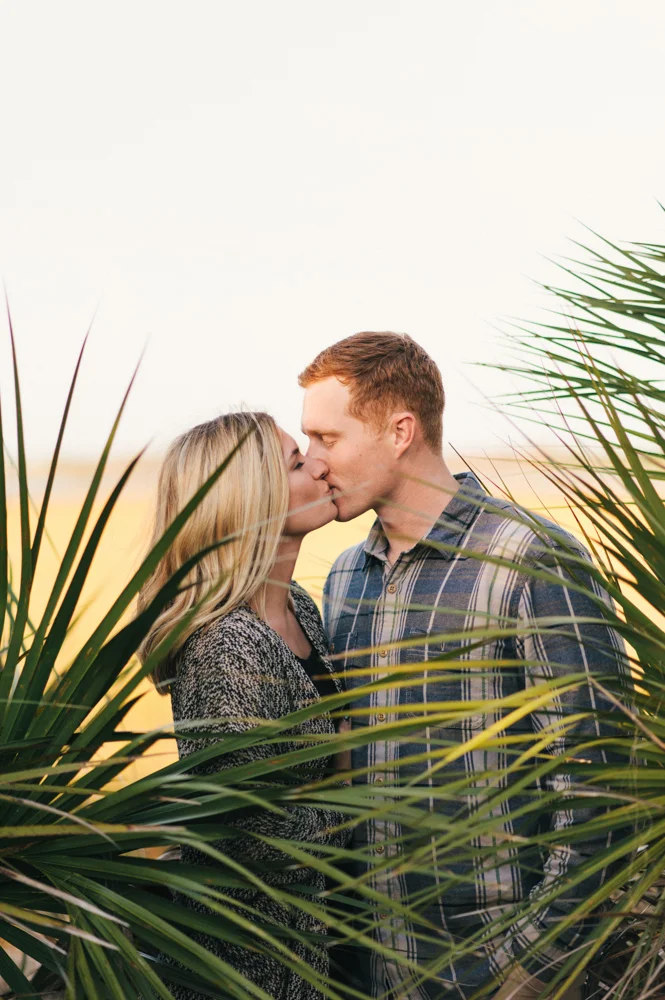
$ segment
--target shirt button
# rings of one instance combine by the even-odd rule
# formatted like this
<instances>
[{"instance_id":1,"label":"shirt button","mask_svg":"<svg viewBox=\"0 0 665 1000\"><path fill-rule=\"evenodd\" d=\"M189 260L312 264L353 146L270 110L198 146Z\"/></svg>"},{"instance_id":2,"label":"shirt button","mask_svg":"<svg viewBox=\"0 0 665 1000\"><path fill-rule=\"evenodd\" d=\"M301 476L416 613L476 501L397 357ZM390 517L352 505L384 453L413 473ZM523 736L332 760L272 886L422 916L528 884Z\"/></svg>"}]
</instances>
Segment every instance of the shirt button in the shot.
<instances>
[{"instance_id":1,"label":"shirt button","mask_svg":"<svg viewBox=\"0 0 665 1000\"><path fill-rule=\"evenodd\" d=\"M384 853L385 849L384 845L379 844L376 848L376 854L380 854Z\"/></svg>"},{"instance_id":2,"label":"shirt button","mask_svg":"<svg viewBox=\"0 0 665 1000\"><path fill-rule=\"evenodd\" d=\"M395 584L393 583L392 583L388 585L387 589L390 594L395 593L397 588Z\"/></svg>"},{"instance_id":3,"label":"shirt button","mask_svg":"<svg viewBox=\"0 0 665 1000\"><path fill-rule=\"evenodd\" d=\"M377 719L382 722L383 721L385 721L386 717L385 713L378 713L377 715Z\"/></svg>"},{"instance_id":4,"label":"shirt button","mask_svg":"<svg viewBox=\"0 0 665 1000\"><path fill-rule=\"evenodd\" d=\"M387 650L383 649L381 650L379 650L379 656L382 657L382 658L387 656Z\"/></svg>"}]
</instances>

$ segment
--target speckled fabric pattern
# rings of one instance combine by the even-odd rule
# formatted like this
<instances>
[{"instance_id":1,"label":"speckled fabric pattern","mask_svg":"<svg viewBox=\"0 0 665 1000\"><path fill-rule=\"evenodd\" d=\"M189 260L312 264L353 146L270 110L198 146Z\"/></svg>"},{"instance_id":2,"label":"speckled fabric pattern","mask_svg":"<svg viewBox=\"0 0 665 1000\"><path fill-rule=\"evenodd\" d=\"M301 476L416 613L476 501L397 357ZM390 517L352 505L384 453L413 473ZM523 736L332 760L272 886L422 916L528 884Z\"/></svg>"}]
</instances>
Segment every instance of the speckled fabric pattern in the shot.
<instances>
[{"instance_id":1,"label":"speckled fabric pattern","mask_svg":"<svg viewBox=\"0 0 665 1000\"><path fill-rule=\"evenodd\" d=\"M172 692L174 722L211 718L226 720L213 726L215 732L244 732L266 719L277 719L320 699L315 686L284 640L245 604L191 636L184 646ZM232 858L246 861L252 870L265 869L261 877L268 884L286 888L302 886L308 895L325 889L324 876L309 868L284 865L286 854L246 834L250 832L336 846L348 844L349 832L327 832L345 818L337 811L294 805L281 817L262 809L227 824L239 830L238 836L221 840L213 845ZM275 958L190 930L195 940L278 1000L321 1000L322 993ZM287 909L256 890L244 888L222 889L226 894L259 910L266 920L291 926L303 935L326 933L322 922L294 907ZM333 669L326 657L328 644L317 607L303 589L293 583L291 590L299 623L329 670ZM279 743L237 750L198 769L196 773L208 773L297 748L296 742ZM324 975L328 972L328 953L324 947L291 940L286 944L314 970ZM333 734L336 726L326 711L289 730L293 734ZM333 760L328 756L302 764L293 780L299 783L322 778ZM208 1000L202 993L185 987L168 984L176 1000ZM209 859L184 844L181 859L184 864L212 864ZM181 759L208 744L207 740L177 740ZM191 909L193 916L211 911L179 894L175 900ZM225 983L219 982L219 996L230 996ZM343 690L341 680L333 674L336 689ZM228 867L219 869L228 875Z\"/></svg>"}]
</instances>

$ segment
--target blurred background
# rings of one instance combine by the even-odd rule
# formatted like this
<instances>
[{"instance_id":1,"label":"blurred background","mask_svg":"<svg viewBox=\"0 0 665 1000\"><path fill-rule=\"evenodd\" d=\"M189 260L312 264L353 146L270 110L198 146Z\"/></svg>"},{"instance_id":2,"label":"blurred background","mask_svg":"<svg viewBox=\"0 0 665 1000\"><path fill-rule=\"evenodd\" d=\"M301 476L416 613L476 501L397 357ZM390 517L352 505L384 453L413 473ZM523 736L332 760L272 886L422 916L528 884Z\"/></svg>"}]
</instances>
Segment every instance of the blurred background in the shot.
<instances>
[{"instance_id":1,"label":"blurred background","mask_svg":"<svg viewBox=\"0 0 665 1000\"><path fill-rule=\"evenodd\" d=\"M455 472L467 462L485 471L487 487L508 483L519 500L570 525L566 510L513 452L555 443L545 428L500 415L488 405L514 386L509 377L473 364L505 361L509 349L501 333L513 317L537 318L549 303L534 281L563 281L551 258L575 257L588 226L612 238L662 239L662 215L656 203L665 167L665 134L661 126L665 6L653 0L635 6L609 0L483 0L466 6L443 0L339 0L333 5L301 0L173 3L142 0L101 4L0 1L0 262L17 338L33 496L37 502L77 354L87 327L92 328L48 527L51 549L35 594L45 593L131 373L142 362L118 436L109 485L127 457L150 445L109 527L86 594L89 606L78 628L96 620L134 569L146 543L156 470L165 444L185 427L240 405L269 410L287 430L298 435L301 399L296 374L327 344L362 329L408 331L440 364L447 392L445 452ZM316 597L333 557L368 531L368 518L311 536L297 570ZM151 693L136 710L143 726L169 723L169 702ZM0 338L0 391L11 398L7 324ZM11 404L4 411L11 437Z\"/></svg>"}]
</instances>

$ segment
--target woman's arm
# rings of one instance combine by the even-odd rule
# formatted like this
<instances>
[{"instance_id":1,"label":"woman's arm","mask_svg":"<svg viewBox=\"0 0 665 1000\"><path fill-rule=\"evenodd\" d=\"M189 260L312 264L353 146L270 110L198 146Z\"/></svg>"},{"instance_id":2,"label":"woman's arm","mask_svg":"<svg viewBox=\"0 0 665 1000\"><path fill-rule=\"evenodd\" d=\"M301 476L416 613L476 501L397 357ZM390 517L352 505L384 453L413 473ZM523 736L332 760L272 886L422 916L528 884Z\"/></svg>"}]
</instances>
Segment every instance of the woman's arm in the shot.
<instances>
[{"instance_id":1,"label":"woman's arm","mask_svg":"<svg viewBox=\"0 0 665 1000\"><path fill-rule=\"evenodd\" d=\"M254 638L254 645L241 652L231 651L223 637L206 636L205 640L189 651L179 670L178 691L173 695L179 721L216 720L206 728L216 735L246 732L266 721L279 719L291 711L287 685L281 672L270 667L272 650L261 643L260 636ZM333 846L345 846L350 836L348 830L329 835L326 830L343 822L344 816L338 811L284 803L285 815L279 816L265 810L249 811L229 824L250 831L287 839L306 841L322 841ZM302 745L289 739L285 732L285 741L278 744L264 742L229 752L195 770L209 774L284 754ZM181 757L210 745L210 739L178 740ZM259 780L263 785L271 783L271 775L263 775Z\"/></svg>"}]
</instances>

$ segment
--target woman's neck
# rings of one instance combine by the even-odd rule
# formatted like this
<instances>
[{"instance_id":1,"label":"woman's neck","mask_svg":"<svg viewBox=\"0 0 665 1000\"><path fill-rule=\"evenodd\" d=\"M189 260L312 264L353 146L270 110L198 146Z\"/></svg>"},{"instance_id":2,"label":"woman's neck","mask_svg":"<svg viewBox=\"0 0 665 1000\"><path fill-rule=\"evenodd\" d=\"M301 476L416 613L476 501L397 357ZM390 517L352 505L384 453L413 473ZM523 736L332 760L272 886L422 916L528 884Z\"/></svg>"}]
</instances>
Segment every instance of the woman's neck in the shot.
<instances>
[{"instance_id":1,"label":"woman's neck","mask_svg":"<svg viewBox=\"0 0 665 1000\"><path fill-rule=\"evenodd\" d=\"M269 580L265 588L265 607L266 617L269 623L282 621L287 617L289 608L288 602L291 582L302 541L302 537L292 537L288 536L283 538L279 548L276 562L271 571Z\"/></svg>"}]
</instances>

